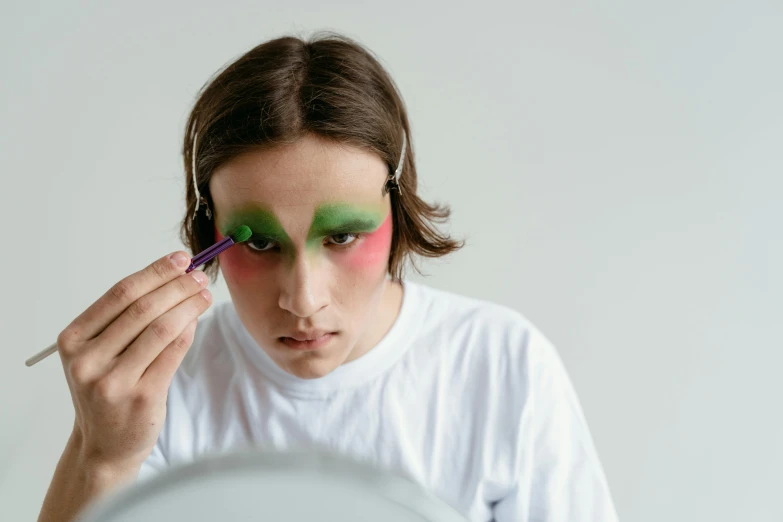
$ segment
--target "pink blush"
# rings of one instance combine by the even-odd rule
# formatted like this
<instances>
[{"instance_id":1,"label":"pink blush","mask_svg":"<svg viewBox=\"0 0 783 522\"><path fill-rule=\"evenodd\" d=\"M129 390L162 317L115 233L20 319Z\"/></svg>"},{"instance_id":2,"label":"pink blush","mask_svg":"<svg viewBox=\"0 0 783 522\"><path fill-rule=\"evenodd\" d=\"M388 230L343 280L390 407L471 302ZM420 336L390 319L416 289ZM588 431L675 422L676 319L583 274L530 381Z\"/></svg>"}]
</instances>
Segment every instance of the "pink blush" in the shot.
<instances>
[{"instance_id":1,"label":"pink blush","mask_svg":"<svg viewBox=\"0 0 783 522\"><path fill-rule=\"evenodd\" d=\"M345 254L345 261L351 269L359 270L363 270L373 269L381 265L385 266L388 262L388 257L390 252L392 231L392 218L390 212L383 223L376 231L366 234L360 239L360 243Z\"/></svg>"}]
</instances>

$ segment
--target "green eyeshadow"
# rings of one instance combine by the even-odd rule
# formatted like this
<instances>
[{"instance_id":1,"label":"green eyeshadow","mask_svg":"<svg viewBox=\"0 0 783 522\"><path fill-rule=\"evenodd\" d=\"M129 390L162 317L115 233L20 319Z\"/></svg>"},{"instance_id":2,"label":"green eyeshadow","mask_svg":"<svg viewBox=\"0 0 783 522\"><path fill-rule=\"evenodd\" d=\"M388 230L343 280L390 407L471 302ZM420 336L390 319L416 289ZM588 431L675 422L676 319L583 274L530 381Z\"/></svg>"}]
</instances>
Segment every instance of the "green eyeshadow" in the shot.
<instances>
[{"instance_id":1,"label":"green eyeshadow","mask_svg":"<svg viewBox=\"0 0 783 522\"><path fill-rule=\"evenodd\" d=\"M315 213L308 235L308 244L312 241L318 240L328 236L346 233L368 233L377 230L383 222L384 216L380 210L363 208L348 204L326 204L318 207Z\"/></svg>"},{"instance_id":2,"label":"green eyeshadow","mask_svg":"<svg viewBox=\"0 0 783 522\"><path fill-rule=\"evenodd\" d=\"M276 217L272 212L263 209L253 208L232 212L227 220L221 228L221 233L224 235L238 226L245 225L250 228L254 236L262 237L270 241L276 242L282 245L290 245L291 241L289 237Z\"/></svg>"}]
</instances>

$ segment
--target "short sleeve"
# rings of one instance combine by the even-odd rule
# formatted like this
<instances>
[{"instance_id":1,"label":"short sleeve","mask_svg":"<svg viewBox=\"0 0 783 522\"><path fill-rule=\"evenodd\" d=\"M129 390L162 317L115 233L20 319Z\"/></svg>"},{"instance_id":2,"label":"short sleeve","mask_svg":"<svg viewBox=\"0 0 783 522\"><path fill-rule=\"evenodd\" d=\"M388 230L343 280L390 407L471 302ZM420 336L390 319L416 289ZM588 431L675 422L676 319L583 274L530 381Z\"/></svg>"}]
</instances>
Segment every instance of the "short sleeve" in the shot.
<instances>
[{"instance_id":1,"label":"short sleeve","mask_svg":"<svg viewBox=\"0 0 783 522\"><path fill-rule=\"evenodd\" d=\"M540 332L533 328L530 333L528 349L532 386L530 415L520 429L520 443L530 451L526 466L520 471L516 487L494 505L493 511L495 522L617 522L617 516L607 482L578 399L562 362L554 347Z\"/></svg>"}]
</instances>

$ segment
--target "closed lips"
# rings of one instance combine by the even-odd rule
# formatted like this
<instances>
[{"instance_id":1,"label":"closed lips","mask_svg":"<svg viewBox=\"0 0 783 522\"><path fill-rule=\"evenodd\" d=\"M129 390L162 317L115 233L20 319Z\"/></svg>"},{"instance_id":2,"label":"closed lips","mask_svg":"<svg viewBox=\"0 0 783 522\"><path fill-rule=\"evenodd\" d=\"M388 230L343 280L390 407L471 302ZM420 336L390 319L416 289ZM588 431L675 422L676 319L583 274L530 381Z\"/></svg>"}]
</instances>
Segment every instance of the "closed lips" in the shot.
<instances>
[{"instance_id":1,"label":"closed lips","mask_svg":"<svg viewBox=\"0 0 783 522\"><path fill-rule=\"evenodd\" d=\"M284 337L296 340L301 342L306 341L312 341L317 340L323 337L332 333L327 331L318 331L314 332L306 333L298 332Z\"/></svg>"}]
</instances>

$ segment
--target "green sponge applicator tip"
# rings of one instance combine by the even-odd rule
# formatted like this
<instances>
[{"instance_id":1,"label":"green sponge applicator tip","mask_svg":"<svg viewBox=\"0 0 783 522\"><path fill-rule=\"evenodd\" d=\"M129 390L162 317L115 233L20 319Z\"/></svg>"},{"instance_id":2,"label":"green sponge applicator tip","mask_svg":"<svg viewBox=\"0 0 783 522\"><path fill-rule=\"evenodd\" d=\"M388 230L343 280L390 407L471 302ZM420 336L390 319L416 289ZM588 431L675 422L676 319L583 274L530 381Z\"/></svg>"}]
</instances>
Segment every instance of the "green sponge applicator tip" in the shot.
<instances>
[{"instance_id":1,"label":"green sponge applicator tip","mask_svg":"<svg viewBox=\"0 0 783 522\"><path fill-rule=\"evenodd\" d=\"M243 242L247 240L251 237L252 233L251 229L245 225L237 226L230 235L234 243L239 243Z\"/></svg>"}]
</instances>

